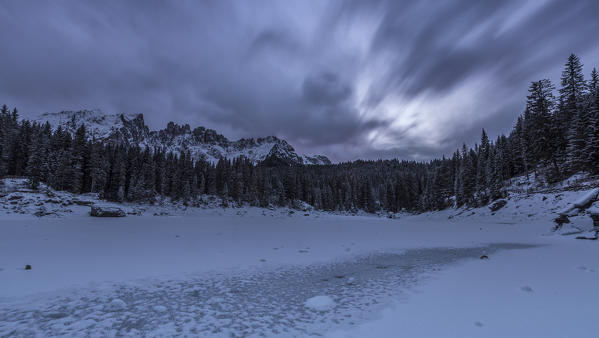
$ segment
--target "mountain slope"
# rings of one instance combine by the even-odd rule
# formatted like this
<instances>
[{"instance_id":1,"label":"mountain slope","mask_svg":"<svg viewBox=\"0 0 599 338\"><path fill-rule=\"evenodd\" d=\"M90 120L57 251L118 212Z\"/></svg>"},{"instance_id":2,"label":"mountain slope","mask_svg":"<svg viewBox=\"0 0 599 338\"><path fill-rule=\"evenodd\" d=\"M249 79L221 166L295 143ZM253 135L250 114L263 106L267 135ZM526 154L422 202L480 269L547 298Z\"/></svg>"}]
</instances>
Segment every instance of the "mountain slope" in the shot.
<instances>
[{"instance_id":1,"label":"mountain slope","mask_svg":"<svg viewBox=\"0 0 599 338\"><path fill-rule=\"evenodd\" d=\"M222 158L232 159L243 156L255 163L262 162L273 165L314 165L331 164L330 160L326 156L320 155L311 157L297 154L292 146L285 141L274 136L270 136L262 138L245 138L234 141L229 140L214 130L203 127L198 127L192 130L188 124L180 125L170 122L165 129L154 131L149 130L142 114L104 114L96 110L86 110L82 111L67 111L43 114L35 120L42 122L49 122L54 129L59 126L73 134L81 125L85 125L89 137L114 143L136 144L143 147L160 148L176 153L189 151L194 158L215 162Z\"/></svg>"}]
</instances>

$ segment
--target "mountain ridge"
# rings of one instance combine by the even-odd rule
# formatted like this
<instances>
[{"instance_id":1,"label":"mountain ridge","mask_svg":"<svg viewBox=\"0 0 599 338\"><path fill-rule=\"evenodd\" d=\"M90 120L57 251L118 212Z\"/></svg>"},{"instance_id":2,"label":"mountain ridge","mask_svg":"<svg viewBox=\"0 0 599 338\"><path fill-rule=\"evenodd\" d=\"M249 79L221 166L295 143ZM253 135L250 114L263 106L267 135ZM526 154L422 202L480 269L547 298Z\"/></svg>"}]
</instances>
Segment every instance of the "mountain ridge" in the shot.
<instances>
[{"instance_id":1,"label":"mountain ridge","mask_svg":"<svg viewBox=\"0 0 599 338\"><path fill-rule=\"evenodd\" d=\"M222 158L231 159L243 156L255 163L262 162L272 165L318 165L331 164L330 160L324 155L307 156L296 153L294 148L286 141L275 136L269 136L258 138L243 138L233 141L220 134L215 130L200 126L192 129L189 124L180 125L170 121L164 129L152 130L146 125L143 114L106 114L98 110L80 110L78 111L65 111L42 114L34 120L41 122L49 122L53 129L60 127L73 134L81 125L85 125L89 138L106 141L113 144L121 144L138 145L142 147L158 148L175 153L190 152L193 158L206 160L214 163Z\"/></svg>"}]
</instances>

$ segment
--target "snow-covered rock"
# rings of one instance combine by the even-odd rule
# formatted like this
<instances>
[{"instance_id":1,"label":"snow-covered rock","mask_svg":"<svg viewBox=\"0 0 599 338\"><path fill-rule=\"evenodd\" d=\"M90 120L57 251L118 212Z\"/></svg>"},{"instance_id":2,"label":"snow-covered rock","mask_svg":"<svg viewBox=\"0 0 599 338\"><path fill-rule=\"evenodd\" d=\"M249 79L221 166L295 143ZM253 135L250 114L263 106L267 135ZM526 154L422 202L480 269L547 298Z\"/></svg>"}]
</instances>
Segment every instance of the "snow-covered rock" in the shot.
<instances>
[{"instance_id":1,"label":"snow-covered rock","mask_svg":"<svg viewBox=\"0 0 599 338\"><path fill-rule=\"evenodd\" d=\"M43 114L36 120L42 123L49 122L54 130L59 127L73 134L84 124L89 137L114 143L136 144L142 147L158 148L175 153L190 152L193 157L197 159L201 158L214 163L222 158L231 159L243 156L255 163L265 161L278 165L298 164L311 165L331 164L327 157L320 155L312 156L300 155L295 152L294 148L285 141L274 136L270 136L262 138L246 138L235 141L228 140L225 136L219 134L214 130L203 127L198 127L192 130L188 124L180 125L170 122L165 129L152 131L145 125L143 114L104 114L97 110L86 110L82 111L67 111Z\"/></svg>"},{"instance_id":2,"label":"snow-covered rock","mask_svg":"<svg viewBox=\"0 0 599 338\"><path fill-rule=\"evenodd\" d=\"M118 207L92 206L91 208L90 215L94 217L125 217L126 215L124 211Z\"/></svg>"},{"instance_id":3,"label":"snow-covered rock","mask_svg":"<svg viewBox=\"0 0 599 338\"><path fill-rule=\"evenodd\" d=\"M599 202L597 202L587 209L587 210L591 215L595 215L599 216Z\"/></svg>"},{"instance_id":4,"label":"snow-covered rock","mask_svg":"<svg viewBox=\"0 0 599 338\"><path fill-rule=\"evenodd\" d=\"M507 203L507 201L503 199L496 201L489 206L489 209L493 212L497 211L504 207Z\"/></svg>"},{"instance_id":5,"label":"snow-covered rock","mask_svg":"<svg viewBox=\"0 0 599 338\"><path fill-rule=\"evenodd\" d=\"M589 206L590 204L596 200L599 193L599 188L595 188L587 192L577 200L573 203L576 208L585 208Z\"/></svg>"},{"instance_id":6,"label":"snow-covered rock","mask_svg":"<svg viewBox=\"0 0 599 338\"><path fill-rule=\"evenodd\" d=\"M305 307L309 308L316 311L328 311L334 308L336 305L335 301L330 297L325 295L319 295L321 296L317 296L310 298L304 303Z\"/></svg>"}]
</instances>

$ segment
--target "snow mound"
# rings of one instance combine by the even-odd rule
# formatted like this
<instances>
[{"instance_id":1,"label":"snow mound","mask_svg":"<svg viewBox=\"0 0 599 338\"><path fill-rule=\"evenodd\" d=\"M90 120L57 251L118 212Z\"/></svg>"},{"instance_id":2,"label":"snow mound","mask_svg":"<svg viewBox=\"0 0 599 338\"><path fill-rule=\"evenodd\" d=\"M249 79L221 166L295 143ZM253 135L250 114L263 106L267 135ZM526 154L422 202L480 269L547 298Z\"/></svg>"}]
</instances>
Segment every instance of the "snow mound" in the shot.
<instances>
[{"instance_id":1,"label":"snow mound","mask_svg":"<svg viewBox=\"0 0 599 338\"><path fill-rule=\"evenodd\" d=\"M584 208L586 207L597 198L597 196L599 193L599 188L595 188L591 190L574 202L574 206L577 208Z\"/></svg>"},{"instance_id":2,"label":"snow mound","mask_svg":"<svg viewBox=\"0 0 599 338\"><path fill-rule=\"evenodd\" d=\"M108 305L108 310L113 311L121 311L125 309L126 309L127 305L123 300L116 298L118 299L113 299Z\"/></svg>"},{"instance_id":3,"label":"snow mound","mask_svg":"<svg viewBox=\"0 0 599 338\"><path fill-rule=\"evenodd\" d=\"M328 311L334 308L336 305L335 301L330 297L325 295L319 295L321 296L317 296L310 298L304 303L305 307L309 308L316 311Z\"/></svg>"}]
</instances>

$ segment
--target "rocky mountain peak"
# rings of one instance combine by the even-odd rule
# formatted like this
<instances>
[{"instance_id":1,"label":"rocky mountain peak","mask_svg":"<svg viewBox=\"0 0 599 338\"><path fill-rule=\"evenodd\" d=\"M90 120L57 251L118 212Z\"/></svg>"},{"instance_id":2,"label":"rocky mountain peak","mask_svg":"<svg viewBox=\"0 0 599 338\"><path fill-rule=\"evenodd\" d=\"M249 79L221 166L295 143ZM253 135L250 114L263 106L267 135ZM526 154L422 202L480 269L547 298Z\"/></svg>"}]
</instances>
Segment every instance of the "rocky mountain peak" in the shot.
<instances>
[{"instance_id":1,"label":"rocky mountain peak","mask_svg":"<svg viewBox=\"0 0 599 338\"><path fill-rule=\"evenodd\" d=\"M243 138L236 141L231 141L216 131L201 126L192 129L189 124L180 125L170 121L164 129L151 131L145 123L143 114L104 114L97 110L83 110L81 111L65 111L57 113L44 113L37 120L41 122L49 122L54 129L60 126L65 130L74 133L81 125L85 125L90 138L102 140L115 144L127 144L162 149L168 152L180 153L189 151L194 158L207 160L214 163L223 158L230 159L243 156L256 163L261 162L272 165L312 165L327 164L331 162L324 156L320 155L312 157L298 155L290 144L286 141L275 136L269 136L261 138Z\"/></svg>"}]
</instances>

